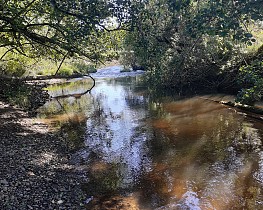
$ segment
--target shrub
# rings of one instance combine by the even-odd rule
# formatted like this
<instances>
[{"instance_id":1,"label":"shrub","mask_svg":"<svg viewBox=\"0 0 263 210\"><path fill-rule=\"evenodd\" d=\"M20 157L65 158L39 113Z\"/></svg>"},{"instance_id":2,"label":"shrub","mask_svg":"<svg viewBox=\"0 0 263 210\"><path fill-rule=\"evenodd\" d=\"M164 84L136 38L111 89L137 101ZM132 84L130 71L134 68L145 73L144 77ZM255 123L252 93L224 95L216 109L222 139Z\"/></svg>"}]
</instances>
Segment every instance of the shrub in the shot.
<instances>
[{"instance_id":1,"label":"shrub","mask_svg":"<svg viewBox=\"0 0 263 210\"><path fill-rule=\"evenodd\" d=\"M84 61L78 61L80 62L75 62L73 65L76 72L79 73L85 74L90 73L96 73L97 71L96 67L95 66L95 65L85 63Z\"/></svg>"},{"instance_id":2,"label":"shrub","mask_svg":"<svg viewBox=\"0 0 263 210\"><path fill-rule=\"evenodd\" d=\"M251 64L243 66L240 68L239 77L239 82L244 88L243 87L239 93L238 93L236 101L245 104L253 105L256 101L260 101L263 96L263 79L262 75L263 69L263 61L257 59L257 60L253 61Z\"/></svg>"},{"instance_id":3,"label":"shrub","mask_svg":"<svg viewBox=\"0 0 263 210\"><path fill-rule=\"evenodd\" d=\"M2 71L2 73L6 74L6 75L19 77L23 75L26 71L26 68L22 61L17 60L13 59L15 60L2 61L0 64L0 67Z\"/></svg>"},{"instance_id":4,"label":"shrub","mask_svg":"<svg viewBox=\"0 0 263 210\"><path fill-rule=\"evenodd\" d=\"M58 75L69 76L73 74L73 68L69 66L62 66L58 72Z\"/></svg>"}]
</instances>

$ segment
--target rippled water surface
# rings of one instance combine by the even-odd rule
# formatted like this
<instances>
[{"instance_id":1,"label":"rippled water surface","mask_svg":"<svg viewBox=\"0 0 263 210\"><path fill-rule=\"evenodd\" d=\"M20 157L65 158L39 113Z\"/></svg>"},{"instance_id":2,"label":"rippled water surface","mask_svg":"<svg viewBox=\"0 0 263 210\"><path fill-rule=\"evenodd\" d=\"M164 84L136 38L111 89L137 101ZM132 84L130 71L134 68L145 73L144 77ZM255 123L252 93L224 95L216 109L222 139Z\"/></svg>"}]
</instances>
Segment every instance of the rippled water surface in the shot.
<instances>
[{"instance_id":1,"label":"rippled water surface","mask_svg":"<svg viewBox=\"0 0 263 210\"><path fill-rule=\"evenodd\" d=\"M112 67L93 75L97 78L95 87L91 92L80 97L55 98L39 110L39 117L51 123L52 126L60 128L67 139L72 152L72 164L82 167L87 176L83 188L87 195L86 199L87 209L194 209L215 209L219 210L238 209L263 209L263 152L262 148L263 130L263 123L243 115L237 111L222 105L200 97L183 98L153 95L139 84L140 77L135 77L136 73L120 75L118 67ZM91 80L77 80L61 85L53 85L48 89L53 96L64 94L72 94L85 92L91 85ZM205 96L215 99L225 99L221 96Z\"/></svg>"}]
</instances>

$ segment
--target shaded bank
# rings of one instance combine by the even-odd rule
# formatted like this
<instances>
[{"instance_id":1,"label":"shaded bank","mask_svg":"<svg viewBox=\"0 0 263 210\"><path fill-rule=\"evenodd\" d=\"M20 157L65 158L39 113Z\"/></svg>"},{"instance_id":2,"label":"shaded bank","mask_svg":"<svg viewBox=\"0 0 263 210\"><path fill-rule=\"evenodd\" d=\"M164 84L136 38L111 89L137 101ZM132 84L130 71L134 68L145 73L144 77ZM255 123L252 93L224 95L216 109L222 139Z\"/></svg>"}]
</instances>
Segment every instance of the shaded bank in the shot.
<instances>
[{"instance_id":1,"label":"shaded bank","mask_svg":"<svg viewBox=\"0 0 263 210\"><path fill-rule=\"evenodd\" d=\"M82 204L84 198L79 186L81 174L80 171L68 162L69 155L68 148L63 138L56 133L49 130L47 125L28 117L28 114L19 109L6 104L0 101L0 161L0 209L18 209L22 210L35 209L83 209Z\"/></svg>"},{"instance_id":2,"label":"shaded bank","mask_svg":"<svg viewBox=\"0 0 263 210\"><path fill-rule=\"evenodd\" d=\"M52 84L54 81L61 82L66 82L66 80L81 78L89 78L92 82L89 88L79 95L78 97L87 93L90 92L95 85L95 80L92 76L84 74L74 74L69 76L57 75L48 76L28 77L20 77L22 78L14 77L9 77L1 75L0 78L0 99L9 103L13 105L16 105L23 109L28 111L32 115L36 115L36 110L40 107L44 105L50 98L48 92L43 88L46 88L48 84ZM71 97L69 96L63 95L62 97Z\"/></svg>"},{"instance_id":3,"label":"shaded bank","mask_svg":"<svg viewBox=\"0 0 263 210\"><path fill-rule=\"evenodd\" d=\"M42 82L32 82L28 83L24 81L17 79L6 78L0 77L0 100L4 101L10 104L18 106L29 112L32 116L36 114L37 107L38 108L44 104L48 99L49 101L49 94L42 88L46 87L46 83Z\"/></svg>"}]
</instances>

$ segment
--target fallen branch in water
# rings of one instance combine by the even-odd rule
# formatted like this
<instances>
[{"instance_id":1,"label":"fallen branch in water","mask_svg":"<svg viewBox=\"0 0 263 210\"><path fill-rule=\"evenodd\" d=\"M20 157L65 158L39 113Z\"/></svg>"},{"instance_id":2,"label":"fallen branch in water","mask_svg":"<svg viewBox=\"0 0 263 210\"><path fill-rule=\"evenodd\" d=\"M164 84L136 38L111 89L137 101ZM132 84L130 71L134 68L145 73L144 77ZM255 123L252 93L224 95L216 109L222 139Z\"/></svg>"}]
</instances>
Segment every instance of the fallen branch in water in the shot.
<instances>
[{"instance_id":1,"label":"fallen branch in water","mask_svg":"<svg viewBox=\"0 0 263 210\"><path fill-rule=\"evenodd\" d=\"M69 94L61 95L53 97L53 98L57 99L62 98L73 97L77 99L78 98L79 98L84 95L91 92L91 91L95 86L96 82L95 84L95 79L91 76L90 75L86 75L86 76L91 78L93 82L93 84L91 88L87 90L82 93L73 94Z\"/></svg>"},{"instance_id":2,"label":"fallen branch in water","mask_svg":"<svg viewBox=\"0 0 263 210\"><path fill-rule=\"evenodd\" d=\"M229 101L221 101L208 98L200 97L202 99L212 101L221 104L226 105L224 106L229 106L236 109L241 110L246 116L250 117L263 121L263 109L258 107L248 105L244 105L242 104Z\"/></svg>"}]
</instances>

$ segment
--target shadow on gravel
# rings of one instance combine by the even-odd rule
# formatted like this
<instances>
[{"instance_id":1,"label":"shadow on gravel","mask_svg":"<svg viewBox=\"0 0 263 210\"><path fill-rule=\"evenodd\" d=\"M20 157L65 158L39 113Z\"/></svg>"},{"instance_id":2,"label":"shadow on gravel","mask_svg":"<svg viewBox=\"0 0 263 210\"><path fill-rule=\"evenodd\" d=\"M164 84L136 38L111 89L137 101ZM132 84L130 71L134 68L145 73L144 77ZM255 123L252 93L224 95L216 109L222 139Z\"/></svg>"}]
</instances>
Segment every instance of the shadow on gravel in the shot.
<instances>
[{"instance_id":1,"label":"shadow on gravel","mask_svg":"<svg viewBox=\"0 0 263 210\"><path fill-rule=\"evenodd\" d=\"M47 126L43 124L39 124L27 117L26 113L12 107L7 106L0 102L0 209L17 209L21 210L26 209L85 209L81 203L84 199L83 195L81 191L79 182L82 173L74 169L74 166L68 164L69 153L65 142L62 137L55 133L51 133L47 131Z\"/></svg>"}]
</instances>

